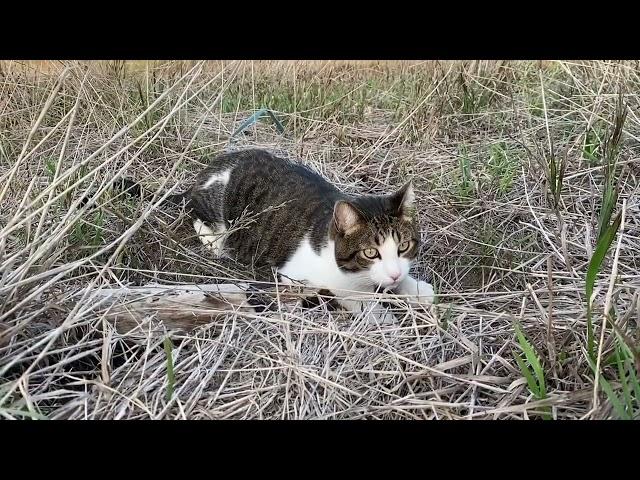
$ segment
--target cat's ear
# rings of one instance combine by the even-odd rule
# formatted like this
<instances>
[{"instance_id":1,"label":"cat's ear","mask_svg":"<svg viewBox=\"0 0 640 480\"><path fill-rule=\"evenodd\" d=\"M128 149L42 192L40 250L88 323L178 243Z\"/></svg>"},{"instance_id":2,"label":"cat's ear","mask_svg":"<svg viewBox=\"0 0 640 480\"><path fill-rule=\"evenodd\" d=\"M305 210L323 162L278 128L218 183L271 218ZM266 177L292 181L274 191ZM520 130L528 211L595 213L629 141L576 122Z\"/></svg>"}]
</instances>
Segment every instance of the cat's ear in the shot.
<instances>
[{"instance_id":1,"label":"cat's ear","mask_svg":"<svg viewBox=\"0 0 640 480\"><path fill-rule=\"evenodd\" d=\"M392 196L392 202L399 216L406 217L407 220L414 216L415 209L415 195L412 181L409 181Z\"/></svg>"},{"instance_id":2,"label":"cat's ear","mask_svg":"<svg viewBox=\"0 0 640 480\"><path fill-rule=\"evenodd\" d=\"M358 228L362 220L359 212L353 205L345 201L337 201L334 207L333 218L337 230L345 234L349 234Z\"/></svg>"}]
</instances>

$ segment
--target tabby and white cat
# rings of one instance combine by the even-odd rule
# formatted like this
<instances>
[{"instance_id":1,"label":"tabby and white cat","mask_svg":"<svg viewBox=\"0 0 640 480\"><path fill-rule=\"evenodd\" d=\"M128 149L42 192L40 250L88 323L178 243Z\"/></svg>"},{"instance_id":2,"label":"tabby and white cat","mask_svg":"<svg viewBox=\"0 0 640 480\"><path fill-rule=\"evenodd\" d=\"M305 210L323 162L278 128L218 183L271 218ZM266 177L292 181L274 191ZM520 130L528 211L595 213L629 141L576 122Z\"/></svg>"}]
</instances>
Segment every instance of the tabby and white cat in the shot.
<instances>
[{"instance_id":1,"label":"tabby and white cat","mask_svg":"<svg viewBox=\"0 0 640 480\"><path fill-rule=\"evenodd\" d=\"M342 306L353 311L363 310L364 306L360 301L343 298L358 292L374 292L381 288L409 297L409 301L431 304L434 296L432 285L409 276L410 267L418 252L420 238L414 205L414 192L410 182L395 193L384 196L350 196L341 192L321 176L299 164L273 155L263 150L253 149L218 155L196 178L190 190L169 199L173 204L184 200L194 220L194 227L202 242L216 255L231 256L242 263L276 267L283 282L296 282L331 291ZM254 214L253 222L246 228L236 230L228 227L246 212Z\"/></svg>"}]
</instances>

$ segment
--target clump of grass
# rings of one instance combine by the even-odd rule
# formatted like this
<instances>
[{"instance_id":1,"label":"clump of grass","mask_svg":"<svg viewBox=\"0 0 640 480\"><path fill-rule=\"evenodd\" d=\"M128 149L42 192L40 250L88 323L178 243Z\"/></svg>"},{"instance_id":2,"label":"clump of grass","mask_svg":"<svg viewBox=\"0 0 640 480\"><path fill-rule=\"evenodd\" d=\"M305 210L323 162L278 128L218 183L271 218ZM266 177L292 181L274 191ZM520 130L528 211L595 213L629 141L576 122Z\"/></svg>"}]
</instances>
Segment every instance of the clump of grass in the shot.
<instances>
[{"instance_id":1,"label":"clump of grass","mask_svg":"<svg viewBox=\"0 0 640 480\"><path fill-rule=\"evenodd\" d=\"M503 195L507 193L511 190L515 176L518 170L519 165L517 159L507 146L506 142L502 141L492 145L489 148L489 158L487 166L492 179L492 183L496 185L499 193Z\"/></svg>"},{"instance_id":2,"label":"clump of grass","mask_svg":"<svg viewBox=\"0 0 640 480\"><path fill-rule=\"evenodd\" d=\"M463 114L475 114L479 112L490 104L493 94L491 90L483 87L482 83L470 85L467 79L467 75L462 71L459 72L459 83L462 93L460 109Z\"/></svg>"},{"instance_id":3,"label":"clump of grass","mask_svg":"<svg viewBox=\"0 0 640 480\"><path fill-rule=\"evenodd\" d=\"M583 157L588 160L589 165L594 166L599 165L602 157L601 144L601 140L602 134L594 127L590 127L585 134L585 138L583 148Z\"/></svg>"},{"instance_id":4,"label":"clump of grass","mask_svg":"<svg viewBox=\"0 0 640 480\"><path fill-rule=\"evenodd\" d=\"M592 315L592 295L596 277L600 270L605 257L618 231L622 219L619 213L611 223L611 217L616 206L619 193L619 179L616 168L622 134L627 112L622 96L620 95L617 103L613 130L603 145L604 175L604 185L601 205L598 217L598 234L595 251L590 260L587 271L585 289L587 304L587 351L592 360L595 358L595 342Z\"/></svg>"},{"instance_id":5,"label":"clump of grass","mask_svg":"<svg viewBox=\"0 0 640 480\"><path fill-rule=\"evenodd\" d=\"M470 197L474 190L470 159L466 147L462 146L460 150L459 159L459 176L457 184L457 195L463 199Z\"/></svg>"},{"instance_id":6,"label":"clump of grass","mask_svg":"<svg viewBox=\"0 0 640 480\"><path fill-rule=\"evenodd\" d=\"M521 372L526 379L529 390L537 400L545 400L547 397L547 388L544 373L541 362L532 345L522 331L517 322L514 327L518 343L522 351L522 356L513 351L513 355L519 367ZM551 417L547 407L545 407L544 419L550 419Z\"/></svg>"},{"instance_id":7,"label":"clump of grass","mask_svg":"<svg viewBox=\"0 0 640 480\"><path fill-rule=\"evenodd\" d=\"M547 181L549 188L550 197L553 207L556 211L558 210L562 193L564 179L567 163L566 155L559 159L553 150L548 156L547 165Z\"/></svg>"},{"instance_id":8,"label":"clump of grass","mask_svg":"<svg viewBox=\"0 0 640 480\"><path fill-rule=\"evenodd\" d=\"M640 419L640 382L637 368L635 363L637 354L633 353L630 346L616 333L615 344L615 349L610 361L615 368L615 384L607 380L602 372L598 372L596 368L596 363L593 359L589 359L589 363L594 373L599 376L599 382L614 410L619 419L628 420L635 420Z\"/></svg>"},{"instance_id":9,"label":"clump of grass","mask_svg":"<svg viewBox=\"0 0 640 480\"><path fill-rule=\"evenodd\" d=\"M503 197L512 191L514 181L520 166L520 161L516 152L503 140L482 150L487 153L481 156L481 161L477 161L472 164L469 149L465 145L459 146L457 159L458 163L457 168L453 171L449 179L442 179L447 182L446 188L460 199L468 201L472 199L476 190L476 180L478 184L478 194L489 197ZM474 179L474 173L478 179Z\"/></svg>"},{"instance_id":10,"label":"clump of grass","mask_svg":"<svg viewBox=\"0 0 640 480\"><path fill-rule=\"evenodd\" d=\"M54 177L56 170L56 166L57 164L55 159L47 159L45 164L48 176L49 176L49 180L51 181L55 178Z\"/></svg>"}]
</instances>

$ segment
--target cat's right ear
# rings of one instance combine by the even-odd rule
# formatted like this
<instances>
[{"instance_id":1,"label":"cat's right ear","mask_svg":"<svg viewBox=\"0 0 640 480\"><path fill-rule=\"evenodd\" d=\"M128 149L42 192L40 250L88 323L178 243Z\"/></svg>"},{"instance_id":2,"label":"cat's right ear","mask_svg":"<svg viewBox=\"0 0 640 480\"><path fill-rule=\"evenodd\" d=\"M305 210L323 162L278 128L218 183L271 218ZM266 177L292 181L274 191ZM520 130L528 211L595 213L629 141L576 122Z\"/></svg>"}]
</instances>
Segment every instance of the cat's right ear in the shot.
<instances>
[{"instance_id":1,"label":"cat's right ear","mask_svg":"<svg viewBox=\"0 0 640 480\"><path fill-rule=\"evenodd\" d=\"M336 229L343 234L347 234L351 233L357 229L361 222L361 216L355 207L346 201L337 201L334 207L333 218Z\"/></svg>"}]
</instances>

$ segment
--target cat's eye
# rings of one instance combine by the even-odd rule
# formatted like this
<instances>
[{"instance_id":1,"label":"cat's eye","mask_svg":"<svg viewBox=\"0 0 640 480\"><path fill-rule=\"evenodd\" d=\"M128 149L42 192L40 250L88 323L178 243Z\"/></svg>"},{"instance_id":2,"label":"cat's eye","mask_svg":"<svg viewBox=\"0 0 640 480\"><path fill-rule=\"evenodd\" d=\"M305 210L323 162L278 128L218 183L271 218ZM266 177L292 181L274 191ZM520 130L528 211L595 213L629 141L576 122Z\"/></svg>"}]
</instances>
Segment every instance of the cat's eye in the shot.
<instances>
[{"instance_id":1,"label":"cat's eye","mask_svg":"<svg viewBox=\"0 0 640 480\"><path fill-rule=\"evenodd\" d=\"M404 241L399 245L398 250L401 254L402 253L406 251L410 248L411 244L411 241Z\"/></svg>"},{"instance_id":2,"label":"cat's eye","mask_svg":"<svg viewBox=\"0 0 640 480\"><path fill-rule=\"evenodd\" d=\"M377 257L379 254L378 255L378 250L374 248L367 248L369 249L364 249L362 252L365 257L369 259L373 259Z\"/></svg>"}]
</instances>

